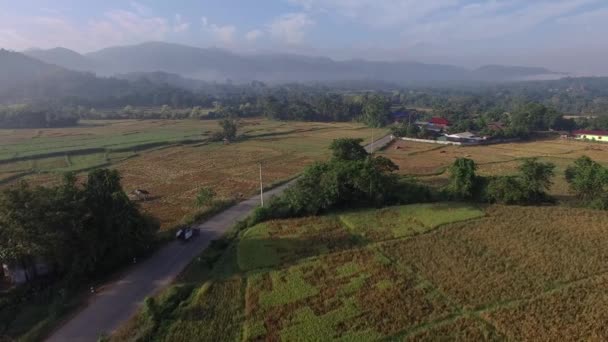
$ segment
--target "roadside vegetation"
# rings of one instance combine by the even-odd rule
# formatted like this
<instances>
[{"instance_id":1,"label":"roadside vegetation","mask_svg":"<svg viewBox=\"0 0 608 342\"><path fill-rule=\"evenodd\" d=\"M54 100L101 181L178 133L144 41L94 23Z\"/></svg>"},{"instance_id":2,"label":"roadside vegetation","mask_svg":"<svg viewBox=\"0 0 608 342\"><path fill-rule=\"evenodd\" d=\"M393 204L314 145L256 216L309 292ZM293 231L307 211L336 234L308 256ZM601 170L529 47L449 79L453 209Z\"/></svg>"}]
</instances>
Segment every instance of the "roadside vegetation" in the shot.
<instances>
[{"instance_id":1,"label":"roadside vegetation","mask_svg":"<svg viewBox=\"0 0 608 342\"><path fill-rule=\"evenodd\" d=\"M27 283L0 295L0 335L12 339L39 340L71 309L78 304L86 285L110 273L153 251L156 241L155 235L158 225L153 218L141 214L136 205L129 200L122 188L118 171L97 170L90 173L84 185L78 185L73 175L68 174L60 185L52 187L33 187L24 182L17 187L5 190L0 195L0 261L11 269L23 270Z\"/></svg>"}]
</instances>

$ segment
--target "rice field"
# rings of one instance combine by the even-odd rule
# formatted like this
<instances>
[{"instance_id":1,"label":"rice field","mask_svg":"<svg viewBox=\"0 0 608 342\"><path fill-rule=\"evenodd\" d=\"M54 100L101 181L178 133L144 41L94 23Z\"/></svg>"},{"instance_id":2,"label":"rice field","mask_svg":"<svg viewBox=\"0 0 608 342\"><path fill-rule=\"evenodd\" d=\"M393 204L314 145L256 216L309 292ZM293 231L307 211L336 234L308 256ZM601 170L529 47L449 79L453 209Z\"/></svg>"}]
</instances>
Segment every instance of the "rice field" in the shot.
<instances>
[{"instance_id":1,"label":"rice field","mask_svg":"<svg viewBox=\"0 0 608 342\"><path fill-rule=\"evenodd\" d=\"M445 185L448 179L447 168L458 158L467 158L475 160L478 166L478 174L484 176L493 176L515 174L522 158L538 158L543 161L556 164L556 176L550 193L560 199L567 200L569 196L568 187L564 177L564 170L581 156L586 155L600 163L608 166L608 144L555 139L482 146L448 146L406 141L397 141L380 153L396 163L400 168L399 173L406 175L417 176L420 180L428 184L439 186Z\"/></svg>"},{"instance_id":2,"label":"rice field","mask_svg":"<svg viewBox=\"0 0 608 342\"><path fill-rule=\"evenodd\" d=\"M208 267L207 263L194 261L181 280L194 287L191 294L171 312L151 340L310 341L324 340L485 341L518 340L574 341L579 340L604 340L608 338L605 288L608 284L608 213L589 210L558 207L516 207L494 206L479 208L456 203L448 204L439 203L398 207L374 211L338 213L322 217L272 221L245 230L205 277L197 269ZM147 325L141 314L114 336L114 340L131 341Z\"/></svg>"},{"instance_id":3,"label":"rice field","mask_svg":"<svg viewBox=\"0 0 608 342\"><path fill-rule=\"evenodd\" d=\"M36 185L43 185L57 182L62 172L70 171L79 172L83 178L88 170L99 167L111 167L120 170L125 191L130 192L136 189L145 189L151 193L150 200L140 203L142 209L158 218L163 229L170 228L182 222L195 212L194 198L201 187L212 187L221 199L239 200L254 194L259 188L259 163L263 168L263 181L266 186L292 178L314 161L323 160L329 156L328 146L333 139L343 137L371 139L371 130L359 124L349 123L317 123L283 122L255 119L241 120L239 131L245 138L229 145L204 142L212 133L219 130L218 121L162 120L129 120L85 122L84 127L57 129L31 130L0 130L0 160L5 156L41 155L74 149L102 148L89 153L36 158L21 161L0 163L0 183L9 186L16 183L18 176ZM175 142L199 139L199 143L179 144Z\"/></svg>"}]
</instances>

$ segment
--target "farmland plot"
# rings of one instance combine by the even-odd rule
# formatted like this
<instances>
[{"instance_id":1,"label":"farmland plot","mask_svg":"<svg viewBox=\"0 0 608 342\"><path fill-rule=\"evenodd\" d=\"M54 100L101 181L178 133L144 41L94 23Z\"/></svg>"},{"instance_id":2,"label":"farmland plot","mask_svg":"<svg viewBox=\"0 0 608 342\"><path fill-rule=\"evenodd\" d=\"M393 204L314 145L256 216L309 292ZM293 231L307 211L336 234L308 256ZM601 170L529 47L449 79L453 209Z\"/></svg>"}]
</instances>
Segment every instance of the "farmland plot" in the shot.
<instances>
[{"instance_id":1,"label":"farmland plot","mask_svg":"<svg viewBox=\"0 0 608 342\"><path fill-rule=\"evenodd\" d=\"M569 198L568 186L564 178L564 170L581 156L586 155L602 164L608 166L608 144L575 141L553 140L536 141L469 147L436 145L405 141L397 141L380 153L389 158L400 167L399 173L418 177L424 183L436 186L445 186L448 180L447 168L458 158L468 158L476 161L478 168L478 174L484 176L498 176L515 174L523 158L538 158L542 161L556 164L556 176L550 194L561 200L565 200Z\"/></svg>"},{"instance_id":2,"label":"farmland plot","mask_svg":"<svg viewBox=\"0 0 608 342\"><path fill-rule=\"evenodd\" d=\"M159 219L162 229L170 228L187 220L197 209L194 202L197 192L204 187L211 187L218 194L218 198L228 200L241 200L253 194L259 187L259 162L263 165L263 185L268 186L292 178L313 162L326 159L329 155L328 147L333 139L343 137L370 139L371 130L359 124L347 123L322 123L282 122L257 119L247 119L240 122L239 132L244 139L228 145L204 141L219 128L217 121L134 120L96 121L87 122L81 127L58 129L28 130L0 130L0 159L32 155L32 160L0 163L0 185L9 186L19 179L25 179L35 185L53 184L59 181L60 173L68 171L81 172L80 177L86 176L85 171L98 167L112 167L120 170L124 188L128 192L138 189L144 189L152 193L150 199L140 203L144 210ZM50 153L68 153L60 156L45 157ZM89 148L96 149L90 153L78 154ZM178 144L185 139L194 143ZM80 151L75 155L66 152ZM204 212L209 208L203 208L199 211Z\"/></svg>"},{"instance_id":3,"label":"farmland plot","mask_svg":"<svg viewBox=\"0 0 608 342\"><path fill-rule=\"evenodd\" d=\"M221 320L202 312L214 312L239 332L226 333L226 340L271 341L355 340L456 341L533 340L604 340L608 338L605 288L608 284L608 213L589 210L558 207L521 207L489 206L483 212L473 206L440 203L343 213L322 217L272 221L247 229L225 254L225 261L214 268L220 272L205 279L198 277L196 261L184 277L199 288L172 312L154 340L190 336L216 336L207 327L222 331Z\"/></svg>"}]
</instances>

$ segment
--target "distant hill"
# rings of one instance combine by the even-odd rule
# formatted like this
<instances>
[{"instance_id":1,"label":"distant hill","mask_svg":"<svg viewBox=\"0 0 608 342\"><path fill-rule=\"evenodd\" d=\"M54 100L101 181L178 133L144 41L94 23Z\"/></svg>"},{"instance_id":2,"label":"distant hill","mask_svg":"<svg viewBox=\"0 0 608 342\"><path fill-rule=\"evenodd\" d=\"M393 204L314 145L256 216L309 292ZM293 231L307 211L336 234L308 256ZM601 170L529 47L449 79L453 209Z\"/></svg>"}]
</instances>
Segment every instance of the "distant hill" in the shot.
<instances>
[{"instance_id":1,"label":"distant hill","mask_svg":"<svg viewBox=\"0 0 608 342\"><path fill-rule=\"evenodd\" d=\"M109 105L112 100L115 104L131 103L135 104L139 102L149 103L151 94L158 94L160 88L168 98L173 93L183 91L163 85L158 85L150 81L142 80L136 82L115 78L98 77L92 73L69 70L58 66L46 63L20 53L0 50L0 103L8 104L19 103L28 103L42 101L53 101L57 102L66 99L79 99L79 103L84 103L88 100L90 105ZM166 104L166 98L161 101Z\"/></svg>"},{"instance_id":2,"label":"distant hill","mask_svg":"<svg viewBox=\"0 0 608 342\"><path fill-rule=\"evenodd\" d=\"M62 68L42 62L36 59L26 56L22 54L1 49L0 52L0 90L6 89L31 82L37 80L47 78L65 71Z\"/></svg>"},{"instance_id":3,"label":"distant hill","mask_svg":"<svg viewBox=\"0 0 608 342\"><path fill-rule=\"evenodd\" d=\"M204 81L182 77L181 75L158 71L156 72L137 72L115 75L116 78L127 80L131 82L145 82L159 86L165 86L176 87L191 90L197 90L204 86L210 85L209 83Z\"/></svg>"},{"instance_id":4,"label":"distant hill","mask_svg":"<svg viewBox=\"0 0 608 342\"><path fill-rule=\"evenodd\" d=\"M22 52L26 55L45 62L46 63L59 66L73 70L84 71L95 71L98 69L98 65L92 60L74 51L64 48L59 47L47 50L35 49L29 50Z\"/></svg>"},{"instance_id":5,"label":"distant hill","mask_svg":"<svg viewBox=\"0 0 608 342\"><path fill-rule=\"evenodd\" d=\"M553 76L553 78L558 78L567 75L563 73L554 72L545 68L535 67L504 66L500 65L488 65L478 68L472 72L474 78L480 80L492 81L493 80L499 80L512 81L525 80L536 77L539 79L544 79Z\"/></svg>"},{"instance_id":6,"label":"distant hill","mask_svg":"<svg viewBox=\"0 0 608 342\"><path fill-rule=\"evenodd\" d=\"M255 80L267 82L328 82L350 80L367 80L392 82L404 85L418 85L431 82L472 81L500 82L530 79L547 75L562 75L543 68L500 66L488 66L473 70L455 66L412 62L379 62L360 60L337 61L324 57L315 57L287 54L240 55L226 50L214 48L200 48L177 44L158 42L151 42L136 45L112 47L83 55L66 49L38 50L27 53L47 63L72 69L92 71L104 75L157 72L162 72L198 80L248 82Z\"/></svg>"}]
</instances>

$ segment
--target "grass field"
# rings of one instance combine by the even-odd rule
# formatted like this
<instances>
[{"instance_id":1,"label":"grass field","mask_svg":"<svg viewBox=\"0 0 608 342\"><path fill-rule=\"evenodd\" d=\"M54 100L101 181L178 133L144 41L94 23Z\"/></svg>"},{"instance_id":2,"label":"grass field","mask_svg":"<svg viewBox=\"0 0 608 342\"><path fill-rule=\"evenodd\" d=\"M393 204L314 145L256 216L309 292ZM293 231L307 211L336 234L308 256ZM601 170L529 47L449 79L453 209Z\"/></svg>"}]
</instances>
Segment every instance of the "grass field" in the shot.
<instances>
[{"instance_id":1,"label":"grass field","mask_svg":"<svg viewBox=\"0 0 608 342\"><path fill-rule=\"evenodd\" d=\"M400 174L416 176L425 183L436 185L443 185L447 183L447 167L453 163L455 159L465 157L475 160L478 165L478 174L485 176L515 174L522 159L533 157L556 164L556 175L551 193L561 199L567 199L569 194L567 185L564 178L564 170L581 156L586 155L600 163L608 166L608 144L573 141L567 141L556 139L515 143L467 147L438 145L405 141L397 141L383 151L382 155L391 159L400 167Z\"/></svg>"},{"instance_id":2,"label":"grass field","mask_svg":"<svg viewBox=\"0 0 608 342\"><path fill-rule=\"evenodd\" d=\"M154 332L152 340L284 340L288 341L343 340L522 340L606 340L608 333L605 327L608 298L604 291L608 283L608 251L604 248L608 242L608 213L588 210L557 207L518 207L490 206L483 210L462 204L429 204L389 208L383 210L268 222L246 230L210 270L205 258L193 263L176 286L190 286L191 292L165 316L162 324ZM142 313L113 338L123 342L144 336L150 323Z\"/></svg>"},{"instance_id":3,"label":"grass field","mask_svg":"<svg viewBox=\"0 0 608 342\"><path fill-rule=\"evenodd\" d=\"M343 137L371 138L371 130L358 124L346 123L329 124L324 123L281 122L256 119L242 120L239 131L245 138L229 145L203 142L208 136L219 129L217 121L129 120L85 122L85 126L77 128L32 130L0 130L0 159L27 155L31 156L80 149L102 148L106 150L83 154L71 154L5 163L0 163L0 185L5 178L4 187L16 183L15 177L20 176L34 184L49 184L58 181L60 173L67 171L84 171L97 167L112 167L119 170L123 178L123 185L128 193L138 188L148 190L152 195L150 200L141 203L142 208L159 219L163 228L171 228L196 211L193 200L201 187L212 187L217 193L219 198L237 200L253 194L259 187L259 163L263 164L263 179L266 186L292 178L314 161L326 159L329 154L328 147L333 139ZM200 143L180 144L171 144L179 141L199 139Z\"/></svg>"}]
</instances>

